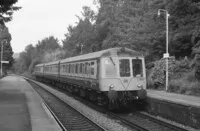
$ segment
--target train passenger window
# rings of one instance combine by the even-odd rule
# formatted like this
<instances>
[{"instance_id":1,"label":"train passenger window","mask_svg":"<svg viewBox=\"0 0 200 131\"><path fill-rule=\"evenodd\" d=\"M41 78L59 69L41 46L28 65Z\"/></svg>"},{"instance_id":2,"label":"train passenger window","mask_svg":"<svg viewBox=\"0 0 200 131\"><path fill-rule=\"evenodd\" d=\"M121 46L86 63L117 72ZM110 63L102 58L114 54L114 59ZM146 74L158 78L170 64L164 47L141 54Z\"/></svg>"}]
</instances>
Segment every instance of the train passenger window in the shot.
<instances>
[{"instance_id":1,"label":"train passenger window","mask_svg":"<svg viewBox=\"0 0 200 131\"><path fill-rule=\"evenodd\" d=\"M139 75L142 77L143 75L142 70L143 72L142 67L142 60L140 59L132 59L132 65L133 75L135 78L138 74Z\"/></svg>"},{"instance_id":2,"label":"train passenger window","mask_svg":"<svg viewBox=\"0 0 200 131\"><path fill-rule=\"evenodd\" d=\"M77 75L78 71L78 64L75 64L75 72Z\"/></svg>"},{"instance_id":3,"label":"train passenger window","mask_svg":"<svg viewBox=\"0 0 200 131\"><path fill-rule=\"evenodd\" d=\"M84 70L85 68L85 64L83 62L82 70L82 74L85 74L85 70Z\"/></svg>"},{"instance_id":4,"label":"train passenger window","mask_svg":"<svg viewBox=\"0 0 200 131\"><path fill-rule=\"evenodd\" d=\"M90 63L88 63L88 66L87 71L89 75L91 74L91 70Z\"/></svg>"},{"instance_id":5,"label":"train passenger window","mask_svg":"<svg viewBox=\"0 0 200 131\"><path fill-rule=\"evenodd\" d=\"M116 77L117 73L116 69L116 65L114 65L110 58L106 58L108 59L105 59L104 63L105 61L105 73L106 77Z\"/></svg>"},{"instance_id":6,"label":"train passenger window","mask_svg":"<svg viewBox=\"0 0 200 131\"><path fill-rule=\"evenodd\" d=\"M87 73L87 71L88 63L85 63L85 69L84 67L85 73L86 75Z\"/></svg>"},{"instance_id":7,"label":"train passenger window","mask_svg":"<svg viewBox=\"0 0 200 131\"><path fill-rule=\"evenodd\" d=\"M68 73L72 73L70 71L71 67L71 64L69 64Z\"/></svg>"},{"instance_id":8,"label":"train passenger window","mask_svg":"<svg viewBox=\"0 0 200 131\"><path fill-rule=\"evenodd\" d=\"M65 72L68 72L68 64L66 64L66 67Z\"/></svg>"},{"instance_id":9,"label":"train passenger window","mask_svg":"<svg viewBox=\"0 0 200 131\"><path fill-rule=\"evenodd\" d=\"M78 63L77 66L77 72L79 75L80 71L80 63Z\"/></svg>"},{"instance_id":10,"label":"train passenger window","mask_svg":"<svg viewBox=\"0 0 200 131\"><path fill-rule=\"evenodd\" d=\"M63 72L65 72L65 65L63 65L62 73Z\"/></svg>"},{"instance_id":11,"label":"train passenger window","mask_svg":"<svg viewBox=\"0 0 200 131\"><path fill-rule=\"evenodd\" d=\"M123 77L130 77L130 63L129 59L121 59L119 60L120 64L119 62L120 70L120 76Z\"/></svg>"},{"instance_id":12,"label":"train passenger window","mask_svg":"<svg viewBox=\"0 0 200 131\"><path fill-rule=\"evenodd\" d=\"M94 62L91 62L91 75L94 75Z\"/></svg>"},{"instance_id":13,"label":"train passenger window","mask_svg":"<svg viewBox=\"0 0 200 131\"><path fill-rule=\"evenodd\" d=\"M80 75L82 72L82 68L83 64L81 62L79 67L80 69Z\"/></svg>"}]
</instances>

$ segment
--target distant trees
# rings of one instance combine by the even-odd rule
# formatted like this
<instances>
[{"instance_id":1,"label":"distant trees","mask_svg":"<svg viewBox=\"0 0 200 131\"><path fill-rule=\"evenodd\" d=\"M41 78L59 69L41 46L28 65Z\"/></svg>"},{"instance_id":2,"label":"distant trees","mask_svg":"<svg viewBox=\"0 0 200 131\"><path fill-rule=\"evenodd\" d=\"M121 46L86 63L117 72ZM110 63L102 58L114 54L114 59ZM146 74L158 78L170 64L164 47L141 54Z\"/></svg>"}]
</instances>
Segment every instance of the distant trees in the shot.
<instances>
[{"instance_id":1,"label":"distant trees","mask_svg":"<svg viewBox=\"0 0 200 131\"><path fill-rule=\"evenodd\" d=\"M8 30L9 29L5 26L5 22L11 21L12 19L13 12L18 10L21 8L13 5L16 3L17 3L18 0L1 0L0 3L0 47L1 49L3 43L3 60L5 61L9 61L9 64L3 64L3 71L8 70L6 69L10 68L13 63L13 61L14 61L12 56L13 54L12 48L10 44L11 40L11 35ZM1 51L2 53L2 50ZM0 54L1 55L1 52ZM1 59L1 56L0 57Z\"/></svg>"},{"instance_id":2,"label":"distant trees","mask_svg":"<svg viewBox=\"0 0 200 131\"><path fill-rule=\"evenodd\" d=\"M82 48L82 53L86 53L100 50L112 47L127 47L142 52L146 57L146 61L153 61L161 58L166 49L166 24L165 20L166 20L164 12L159 18L157 14L158 9L167 9L170 15L169 20L169 53L178 59L187 56L192 59L195 54L194 50L199 50L200 32L200 2L196 0L123 0L94 0L98 8L98 12L93 11L90 7L83 7L82 15L78 17L78 21L76 25L72 26L73 25L68 26L65 38L62 42L62 48L52 44L57 42L50 38L39 41L37 45L34 48L38 57L37 58L45 57L44 52L48 52L51 57L52 48L47 47L49 46L54 48L52 49L58 48L62 52L59 58L64 58L72 56L79 55ZM46 55L47 62L50 58Z\"/></svg>"},{"instance_id":3,"label":"distant trees","mask_svg":"<svg viewBox=\"0 0 200 131\"><path fill-rule=\"evenodd\" d=\"M25 51L21 52L19 57L15 62L14 67L15 71L19 73L24 73L22 72L28 71L32 72L33 71L33 67L37 64L43 62L43 63L48 62L59 59L63 57L63 53L60 46L58 42L58 39L52 36L48 37L47 37L37 43L35 47L31 44L27 45L25 49Z\"/></svg>"}]
</instances>

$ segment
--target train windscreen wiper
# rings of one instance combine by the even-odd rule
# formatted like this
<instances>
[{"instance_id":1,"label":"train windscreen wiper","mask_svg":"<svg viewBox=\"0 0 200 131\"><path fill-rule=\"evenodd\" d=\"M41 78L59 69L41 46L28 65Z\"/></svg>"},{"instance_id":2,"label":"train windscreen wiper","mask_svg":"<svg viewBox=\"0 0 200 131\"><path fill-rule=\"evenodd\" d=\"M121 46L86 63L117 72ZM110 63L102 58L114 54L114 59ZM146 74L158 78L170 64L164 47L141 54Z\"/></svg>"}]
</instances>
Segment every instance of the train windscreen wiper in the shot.
<instances>
[{"instance_id":1,"label":"train windscreen wiper","mask_svg":"<svg viewBox=\"0 0 200 131\"><path fill-rule=\"evenodd\" d=\"M112 58L113 57L109 57L113 64L115 67L115 64Z\"/></svg>"}]
</instances>

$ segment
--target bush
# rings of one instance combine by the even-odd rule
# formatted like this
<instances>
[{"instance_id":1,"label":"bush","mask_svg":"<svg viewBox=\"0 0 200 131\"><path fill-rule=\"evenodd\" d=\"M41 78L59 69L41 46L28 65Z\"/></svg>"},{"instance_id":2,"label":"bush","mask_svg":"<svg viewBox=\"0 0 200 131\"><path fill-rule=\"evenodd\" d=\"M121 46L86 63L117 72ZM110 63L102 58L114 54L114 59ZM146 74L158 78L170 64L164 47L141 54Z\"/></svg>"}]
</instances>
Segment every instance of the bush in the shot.
<instances>
[{"instance_id":1,"label":"bush","mask_svg":"<svg viewBox=\"0 0 200 131\"><path fill-rule=\"evenodd\" d=\"M200 83L196 78L195 80L194 72L187 72L189 73L184 73L183 77L181 77L178 79L176 79L170 80L169 85L168 91L172 92L181 93L179 94L193 95L200 96Z\"/></svg>"},{"instance_id":2,"label":"bush","mask_svg":"<svg viewBox=\"0 0 200 131\"><path fill-rule=\"evenodd\" d=\"M166 63L165 59L160 59L162 60L156 61L154 63L154 67L148 71L147 76L147 82L148 88L153 88L160 89L164 87L165 83L165 77L166 67ZM169 77L172 77L174 68L175 66L175 58L173 57L172 56L169 60L168 65L169 63L168 69L169 73Z\"/></svg>"}]
</instances>

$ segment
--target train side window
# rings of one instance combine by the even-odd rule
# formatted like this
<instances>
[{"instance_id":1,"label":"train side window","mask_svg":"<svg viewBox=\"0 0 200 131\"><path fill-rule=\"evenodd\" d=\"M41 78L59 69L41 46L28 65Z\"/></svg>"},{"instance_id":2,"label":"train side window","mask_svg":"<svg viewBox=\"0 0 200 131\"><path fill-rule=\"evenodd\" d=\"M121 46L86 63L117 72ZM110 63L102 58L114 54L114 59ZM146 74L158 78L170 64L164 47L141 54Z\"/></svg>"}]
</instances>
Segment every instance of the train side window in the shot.
<instances>
[{"instance_id":1,"label":"train side window","mask_svg":"<svg viewBox=\"0 0 200 131\"><path fill-rule=\"evenodd\" d=\"M88 63L88 67L87 69L89 76L91 74L91 70L90 63Z\"/></svg>"},{"instance_id":2,"label":"train side window","mask_svg":"<svg viewBox=\"0 0 200 131\"><path fill-rule=\"evenodd\" d=\"M70 72L71 64L69 64L68 71L69 74Z\"/></svg>"},{"instance_id":3,"label":"train side window","mask_svg":"<svg viewBox=\"0 0 200 131\"><path fill-rule=\"evenodd\" d=\"M80 64L80 68L79 66L80 70L80 74L82 74L82 68L83 64L81 62Z\"/></svg>"},{"instance_id":4,"label":"train side window","mask_svg":"<svg viewBox=\"0 0 200 131\"><path fill-rule=\"evenodd\" d=\"M86 61L85 66L85 74L87 74L87 70L88 64Z\"/></svg>"},{"instance_id":5,"label":"train side window","mask_svg":"<svg viewBox=\"0 0 200 131\"><path fill-rule=\"evenodd\" d=\"M68 64L66 64L66 65L65 69L66 67L65 71L67 74L68 70Z\"/></svg>"},{"instance_id":6,"label":"train side window","mask_svg":"<svg viewBox=\"0 0 200 131\"><path fill-rule=\"evenodd\" d=\"M63 72L65 72L65 65L63 65L62 73Z\"/></svg>"},{"instance_id":7,"label":"train side window","mask_svg":"<svg viewBox=\"0 0 200 131\"><path fill-rule=\"evenodd\" d=\"M80 71L80 67L79 69L80 66L80 63L77 63L77 73L78 75Z\"/></svg>"},{"instance_id":8,"label":"train side window","mask_svg":"<svg viewBox=\"0 0 200 131\"><path fill-rule=\"evenodd\" d=\"M71 73L74 73L74 64L71 64L72 70L71 68Z\"/></svg>"},{"instance_id":9,"label":"train side window","mask_svg":"<svg viewBox=\"0 0 200 131\"><path fill-rule=\"evenodd\" d=\"M75 64L75 72L77 75L78 71L78 64Z\"/></svg>"},{"instance_id":10,"label":"train side window","mask_svg":"<svg viewBox=\"0 0 200 131\"><path fill-rule=\"evenodd\" d=\"M94 75L94 62L91 62L91 75Z\"/></svg>"},{"instance_id":11,"label":"train side window","mask_svg":"<svg viewBox=\"0 0 200 131\"><path fill-rule=\"evenodd\" d=\"M85 74L85 70L84 70L85 68L85 64L83 62L82 70L82 74Z\"/></svg>"}]
</instances>

